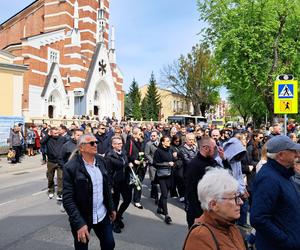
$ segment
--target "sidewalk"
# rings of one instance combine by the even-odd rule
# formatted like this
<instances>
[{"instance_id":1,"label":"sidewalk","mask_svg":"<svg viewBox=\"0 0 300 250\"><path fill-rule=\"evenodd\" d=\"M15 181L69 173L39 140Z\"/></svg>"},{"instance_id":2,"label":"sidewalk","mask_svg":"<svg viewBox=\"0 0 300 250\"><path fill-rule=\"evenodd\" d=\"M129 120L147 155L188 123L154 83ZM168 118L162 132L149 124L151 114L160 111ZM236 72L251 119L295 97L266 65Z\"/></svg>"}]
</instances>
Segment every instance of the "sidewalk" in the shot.
<instances>
[{"instance_id":1,"label":"sidewalk","mask_svg":"<svg viewBox=\"0 0 300 250\"><path fill-rule=\"evenodd\" d=\"M41 163L41 159L42 157L39 153L38 155L29 157L27 156L23 156L21 159L21 163L13 164L12 165L9 161L8 162L6 157L1 157L0 160L0 174L10 173L22 171L29 169L39 168L44 167L46 170L46 165L42 165Z\"/></svg>"}]
</instances>

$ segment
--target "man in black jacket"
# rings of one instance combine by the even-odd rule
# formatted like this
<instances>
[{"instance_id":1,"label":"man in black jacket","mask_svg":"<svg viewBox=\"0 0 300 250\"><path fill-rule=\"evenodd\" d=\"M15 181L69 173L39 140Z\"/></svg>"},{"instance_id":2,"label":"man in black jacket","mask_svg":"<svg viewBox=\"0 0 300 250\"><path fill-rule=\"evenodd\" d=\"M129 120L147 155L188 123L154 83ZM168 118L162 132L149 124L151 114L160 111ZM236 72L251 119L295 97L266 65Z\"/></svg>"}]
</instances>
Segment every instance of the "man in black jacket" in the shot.
<instances>
[{"instance_id":1,"label":"man in black jacket","mask_svg":"<svg viewBox=\"0 0 300 250\"><path fill-rule=\"evenodd\" d=\"M188 226L190 228L194 224L194 220L199 217L203 212L198 198L197 191L197 187L198 183L204 175L207 167L214 167L219 165L214 159L217 153L224 160L224 153L223 149L217 147L215 140L205 135L200 141L199 146L199 151L193 159L189 163L187 167L186 180L186 210Z\"/></svg>"},{"instance_id":2,"label":"man in black jacket","mask_svg":"<svg viewBox=\"0 0 300 250\"><path fill-rule=\"evenodd\" d=\"M129 173L128 160L125 152L123 149L123 144L121 136L112 136L112 149L106 154L105 159L107 164L107 168L111 179L113 184L113 198L115 207L117 211L117 215L113 227L113 231L116 233L121 233L121 229L124 228L124 224L122 220L123 214L129 206L132 199L132 187L129 183ZM120 197L121 193L123 201L119 208Z\"/></svg>"},{"instance_id":3,"label":"man in black jacket","mask_svg":"<svg viewBox=\"0 0 300 250\"><path fill-rule=\"evenodd\" d=\"M72 136L70 140L66 141L61 149L61 158L60 156L61 164L62 166L67 163L68 160L72 153L76 148L77 144L77 142L82 135L83 135L83 131L79 129L74 129L72 133Z\"/></svg>"},{"instance_id":4,"label":"man in black jacket","mask_svg":"<svg viewBox=\"0 0 300 250\"><path fill-rule=\"evenodd\" d=\"M57 171L57 200L61 201L62 199L62 177L63 173L62 168L62 164L60 160L61 150L62 147L65 142L65 138L59 135L59 131L58 128L55 127L51 128L48 134L44 136L41 142L42 145L46 145L47 149L48 160L47 165L48 190L48 196L51 200L54 196L54 179L55 171Z\"/></svg>"},{"instance_id":5,"label":"man in black jacket","mask_svg":"<svg viewBox=\"0 0 300 250\"><path fill-rule=\"evenodd\" d=\"M100 123L98 127L98 130L95 136L98 142L97 148L97 152L101 155L104 156L106 152L108 152L111 148L111 137L113 136L113 132L112 130L106 131L106 127L104 123Z\"/></svg>"},{"instance_id":6,"label":"man in black jacket","mask_svg":"<svg viewBox=\"0 0 300 250\"><path fill-rule=\"evenodd\" d=\"M77 148L78 152L75 151L68 162L64 167L63 190L63 205L68 215L74 240L74 245L76 250L87 249L90 236L90 231L92 228L100 241L101 249L109 250L114 249L115 245L112 230L112 226L111 221L115 221L116 214L113 202L110 183L108 179L108 175L105 162L103 158L97 154L97 140L93 134L86 134L80 137Z\"/></svg>"}]
</instances>

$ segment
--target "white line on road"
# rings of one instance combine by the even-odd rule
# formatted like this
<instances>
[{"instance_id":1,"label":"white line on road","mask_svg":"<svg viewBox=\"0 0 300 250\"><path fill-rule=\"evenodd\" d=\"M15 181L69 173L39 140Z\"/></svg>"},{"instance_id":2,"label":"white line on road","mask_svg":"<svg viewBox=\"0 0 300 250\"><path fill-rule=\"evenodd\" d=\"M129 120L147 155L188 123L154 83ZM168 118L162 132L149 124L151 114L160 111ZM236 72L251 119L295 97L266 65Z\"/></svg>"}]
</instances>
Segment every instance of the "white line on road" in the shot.
<instances>
[{"instance_id":1,"label":"white line on road","mask_svg":"<svg viewBox=\"0 0 300 250\"><path fill-rule=\"evenodd\" d=\"M11 200L0 204L0 206L8 204L16 201L16 199L12 200Z\"/></svg>"},{"instance_id":2,"label":"white line on road","mask_svg":"<svg viewBox=\"0 0 300 250\"><path fill-rule=\"evenodd\" d=\"M42 194L47 192L47 190L42 190L44 191L37 192L33 194L32 195L32 196L36 196L40 194Z\"/></svg>"}]
</instances>

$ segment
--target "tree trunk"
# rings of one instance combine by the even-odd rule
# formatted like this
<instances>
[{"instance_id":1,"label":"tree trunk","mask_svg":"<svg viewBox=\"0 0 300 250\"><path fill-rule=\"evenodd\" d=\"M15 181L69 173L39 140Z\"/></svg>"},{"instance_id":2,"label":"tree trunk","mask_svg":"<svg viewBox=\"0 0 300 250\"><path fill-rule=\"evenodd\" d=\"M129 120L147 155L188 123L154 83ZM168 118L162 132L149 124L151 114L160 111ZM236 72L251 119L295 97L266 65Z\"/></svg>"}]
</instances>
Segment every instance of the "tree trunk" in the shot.
<instances>
[{"instance_id":1,"label":"tree trunk","mask_svg":"<svg viewBox=\"0 0 300 250\"><path fill-rule=\"evenodd\" d=\"M193 103L194 115L196 116L200 115L200 111L198 103L194 104L196 103Z\"/></svg>"}]
</instances>

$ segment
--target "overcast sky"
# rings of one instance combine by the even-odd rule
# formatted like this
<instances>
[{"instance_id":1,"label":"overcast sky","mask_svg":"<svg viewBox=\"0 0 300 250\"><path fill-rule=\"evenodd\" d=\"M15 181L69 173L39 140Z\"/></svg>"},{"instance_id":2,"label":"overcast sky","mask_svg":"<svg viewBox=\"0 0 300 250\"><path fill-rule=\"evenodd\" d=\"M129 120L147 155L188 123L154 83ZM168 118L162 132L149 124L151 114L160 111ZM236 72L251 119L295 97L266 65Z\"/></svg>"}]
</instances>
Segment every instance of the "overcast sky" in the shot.
<instances>
[{"instance_id":1,"label":"overcast sky","mask_svg":"<svg viewBox=\"0 0 300 250\"><path fill-rule=\"evenodd\" d=\"M200 38L198 34L202 27L197 9L196 0L187 0L183 1L177 0L110 0L111 5L110 12L110 24L115 26L117 62L124 75L124 89L127 90L134 77L140 86L148 83L152 70L159 84L161 79L160 72L164 65L170 64L182 54L188 53L194 45L198 42ZM1 23L34 1L30 0L0 0L0 23Z\"/></svg>"}]
</instances>

